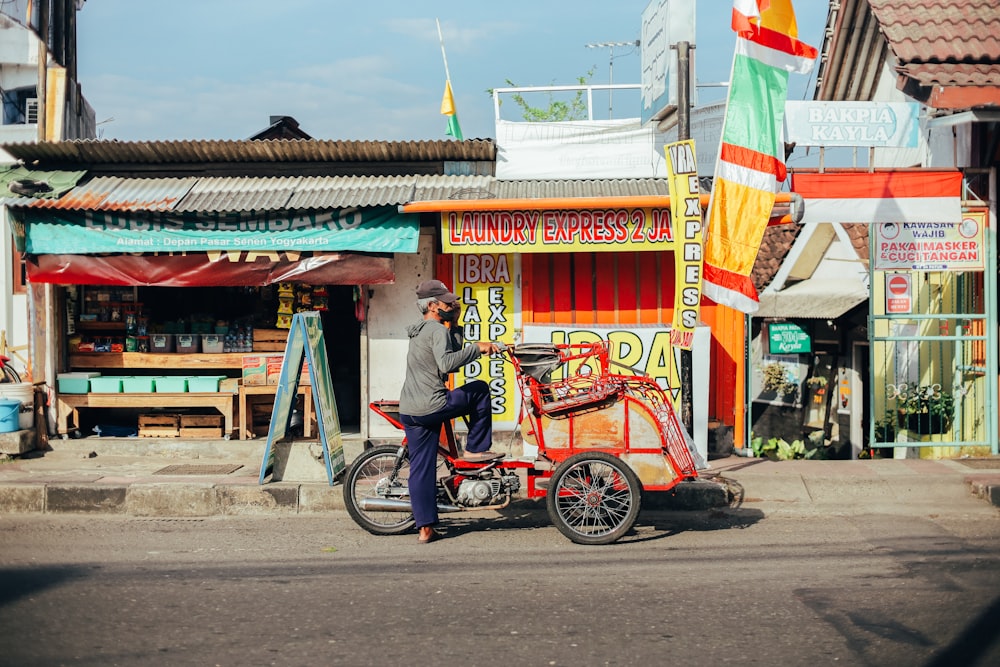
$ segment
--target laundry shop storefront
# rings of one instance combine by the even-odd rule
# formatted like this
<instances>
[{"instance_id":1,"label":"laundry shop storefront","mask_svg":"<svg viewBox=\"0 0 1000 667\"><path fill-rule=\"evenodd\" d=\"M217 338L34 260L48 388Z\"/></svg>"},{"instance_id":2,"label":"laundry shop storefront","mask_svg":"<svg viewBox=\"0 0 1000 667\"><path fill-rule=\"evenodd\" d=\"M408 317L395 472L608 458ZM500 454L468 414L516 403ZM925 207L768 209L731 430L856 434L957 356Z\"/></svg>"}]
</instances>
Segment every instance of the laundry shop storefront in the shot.
<instances>
[{"instance_id":1,"label":"laundry shop storefront","mask_svg":"<svg viewBox=\"0 0 1000 667\"><path fill-rule=\"evenodd\" d=\"M107 192L111 184L99 177L53 201L21 201L8 204L10 222L27 262L35 378L44 378L50 388L50 431L63 435L73 424L88 436L91 425L120 424L164 402L152 385L131 395L122 389L122 410L112 409L113 399L74 398L65 404L56 375L65 372L82 372L136 379L159 377L220 377L218 394L233 393L244 405L244 357L267 353L273 358L284 350L282 338L294 312L321 310L340 420L357 425L361 418L363 364L361 340L367 286L394 282L394 255L417 252L418 218L398 213L394 207L306 210L233 211L124 209L117 203L86 204L95 190ZM253 429L234 397L231 403L206 395L204 407L215 407L225 417L221 437L254 437ZM156 188L191 187L174 179L153 179L144 183L131 182L132 196L152 195ZM193 395L176 399L177 404L198 409ZM77 406L102 409L76 410L67 427L68 410ZM238 187L252 189L255 184L241 178ZM181 203L183 193L169 200ZM170 346L156 347L161 338Z\"/></svg>"},{"instance_id":2,"label":"laundry shop storefront","mask_svg":"<svg viewBox=\"0 0 1000 667\"><path fill-rule=\"evenodd\" d=\"M421 213L424 224L435 224L439 253L434 266L435 275L453 285L463 302L463 326L467 339L496 340L506 343L577 343L609 338L614 359L651 376L680 404L680 352L669 344L675 305L675 254L679 244L671 217L669 197L659 195L426 201L412 202L399 208L407 213ZM733 428L738 435L745 415L742 377L744 322L741 313L703 300L692 348L692 435L700 452L706 452L709 428ZM464 368L465 378L485 379L493 388L494 422L499 430L517 424L519 400L510 364L492 360Z\"/></svg>"}]
</instances>

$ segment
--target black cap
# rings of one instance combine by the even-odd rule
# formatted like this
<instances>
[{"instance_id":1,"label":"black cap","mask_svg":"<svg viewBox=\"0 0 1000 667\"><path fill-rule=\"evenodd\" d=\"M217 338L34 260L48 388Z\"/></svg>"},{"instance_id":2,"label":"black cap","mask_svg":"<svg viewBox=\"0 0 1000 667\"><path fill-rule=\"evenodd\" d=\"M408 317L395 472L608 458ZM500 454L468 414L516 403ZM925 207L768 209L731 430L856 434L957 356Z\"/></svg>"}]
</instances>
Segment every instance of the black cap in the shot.
<instances>
[{"instance_id":1,"label":"black cap","mask_svg":"<svg viewBox=\"0 0 1000 667\"><path fill-rule=\"evenodd\" d=\"M450 303L458 301L458 296L450 291L444 283L438 280L429 280L421 283L417 288L416 292L419 299L432 298L443 303Z\"/></svg>"}]
</instances>

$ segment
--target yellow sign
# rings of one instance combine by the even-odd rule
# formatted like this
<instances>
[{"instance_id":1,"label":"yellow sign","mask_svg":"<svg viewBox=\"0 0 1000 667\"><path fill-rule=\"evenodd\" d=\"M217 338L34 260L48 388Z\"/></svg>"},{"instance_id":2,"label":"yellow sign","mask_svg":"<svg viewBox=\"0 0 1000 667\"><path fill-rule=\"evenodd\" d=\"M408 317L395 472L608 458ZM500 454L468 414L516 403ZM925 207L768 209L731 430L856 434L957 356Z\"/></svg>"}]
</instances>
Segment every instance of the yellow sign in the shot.
<instances>
[{"instance_id":1,"label":"yellow sign","mask_svg":"<svg viewBox=\"0 0 1000 667\"><path fill-rule=\"evenodd\" d=\"M673 216L678 223L679 248L674 257L676 279L674 313L671 329L671 345L691 350L696 326L699 318L702 282L703 242L703 225L694 141L688 140L665 145L671 205Z\"/></svg>"},{"instance_id":2,"label":"yellow sign","mask_svg":"<svg viewBox=\"0 0 1000 667\"><path fill-rule=\"evenodd\" d=\"M462 317L460 322L466 341L500 342L510 345L514 343L515 290L514 285L514 256L510 254L485 254L481 255L460 255L456 257L456 291L462 302ZM461 371L466 381L480 379L490 384L493 422L514 422L516 418L514 396L511 390L515 385L513 366L500 357L488 357L484 356L464 367Z\"/></svg>"},{"instance_id":3,"label":"yellow sign","mask_svg":"<svg viewBox=\"0 0 1000 667\"><path fill-rule=\"evenodd\" d=\"M582 210L447 211L442 213L442 245L444 253L563 252L600 252L661 251L673 248L674 236L670 210L661 208L619 208L615 209Z\"/></svg>"}]
</instances>

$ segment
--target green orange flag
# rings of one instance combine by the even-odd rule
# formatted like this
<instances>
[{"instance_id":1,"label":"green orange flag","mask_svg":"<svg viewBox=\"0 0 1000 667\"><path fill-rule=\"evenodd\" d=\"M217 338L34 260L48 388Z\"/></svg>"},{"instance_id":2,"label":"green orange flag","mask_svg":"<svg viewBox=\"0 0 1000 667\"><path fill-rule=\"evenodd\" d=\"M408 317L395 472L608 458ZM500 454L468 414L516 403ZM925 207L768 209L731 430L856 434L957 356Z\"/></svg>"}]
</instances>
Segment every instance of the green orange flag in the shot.
<instances>
[{"instance_id":1,"label":"green orange flag","mask_svg":"<svg viewBox=\"0 0 1000 667\"><path fill-rule=\"evenodd\" d=\"M714 301L750 314L758 309L758 297L750 275L778 191L787 176L781 132L789 72L808 73L817 55L816 49L799 41L791 0L734 0L732 27L738 33L720 149L709 207L704 257L703 294Z\"/></svg>"},{"instance_id":2,"label":"green orange flag","mask_svg":"<svg viewBox=\"0 0 1000 667\"><path fill-rule=\"evenodd\" d=\"M456 112L450 80L446 80L446 84L441 106L440 114L448 116L448 124L446 134L460 140L464 140Z\"/></svg>"}]
</instances>

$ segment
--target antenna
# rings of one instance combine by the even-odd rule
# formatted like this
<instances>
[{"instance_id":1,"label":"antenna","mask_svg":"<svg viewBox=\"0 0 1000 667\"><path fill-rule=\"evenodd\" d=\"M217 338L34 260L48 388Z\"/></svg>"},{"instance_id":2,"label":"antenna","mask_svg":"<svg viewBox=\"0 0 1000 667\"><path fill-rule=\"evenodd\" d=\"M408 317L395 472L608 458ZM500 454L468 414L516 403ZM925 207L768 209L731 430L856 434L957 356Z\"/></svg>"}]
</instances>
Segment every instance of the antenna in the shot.
<instances>
[{"instance_id":1,"label":"antenna","mask_svg":"<svg viewBox=\"0 0 1000 667\"><path fill-rule=\"evenodd\" d=\"M609 85L613 85L613 61L615 57L614 52L615 47L637 47L641 45L639 40L623 42L611 42L591 43L584 45L588 48L610 48L609 59ZM609 89L609 119L613 118L613 89ZM627 54L619 54L622 55L629 55Z\"/></svg>"}]
</instances>

